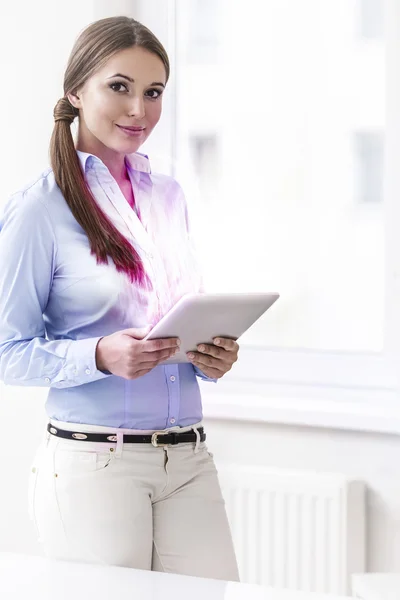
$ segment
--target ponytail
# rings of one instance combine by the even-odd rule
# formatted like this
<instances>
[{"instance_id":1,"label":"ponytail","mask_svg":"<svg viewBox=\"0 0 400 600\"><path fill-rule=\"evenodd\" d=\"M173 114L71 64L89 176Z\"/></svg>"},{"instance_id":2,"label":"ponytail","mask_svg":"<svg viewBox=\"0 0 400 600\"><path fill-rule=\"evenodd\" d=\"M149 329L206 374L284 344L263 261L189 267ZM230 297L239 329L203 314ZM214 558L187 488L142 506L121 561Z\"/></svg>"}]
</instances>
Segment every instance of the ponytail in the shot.
<instances>
[{"instance_id":1,"label":"ponytail","mask_svg":"<svg viewBox=\"0 0 400 600\"><path fill-rule=\"evenodd\" d=\"M50 143L50 159L56 182L60 189L74 217L87 234L91 249L91 253L97 256L97 264L107 263L107 256L110 256L119 272L124 272L129 276L131 283L145 284L149 285L149 280L145 272L143 264L139 255L130 243L109 220L105 214L98 205L86 183L75 147L71 131L71 125L80 112L64 97L57 102L54 111L55 123Z\"/></svg>"}]
</instances>

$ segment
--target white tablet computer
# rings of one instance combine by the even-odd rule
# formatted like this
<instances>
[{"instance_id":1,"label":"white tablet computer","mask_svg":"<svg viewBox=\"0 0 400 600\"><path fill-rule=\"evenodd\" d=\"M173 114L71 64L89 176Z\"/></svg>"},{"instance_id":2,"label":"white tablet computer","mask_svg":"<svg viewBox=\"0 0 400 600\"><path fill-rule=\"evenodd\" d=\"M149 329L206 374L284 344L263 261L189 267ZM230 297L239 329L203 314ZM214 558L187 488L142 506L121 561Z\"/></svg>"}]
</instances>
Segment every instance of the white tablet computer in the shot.
<instances>
[{"instance_id":1,"label":"white tablet computer","mask_svg":"<svg viewBox=\"0 0 400 600\"><path fill-rule=\"evenodd\" d=\"M160 364L169 364L189 362L186 353L192 350L197 351L197 345L201 343L213 344L212 339L218 336L236 340L260 318L274 303L279 297L278 293L204 293L200 294L185 294L162 319L156 324L146 337L147 340L162 338L178 337L181 341L180 351L174 356Z\"/></svg>"}]
</instances>

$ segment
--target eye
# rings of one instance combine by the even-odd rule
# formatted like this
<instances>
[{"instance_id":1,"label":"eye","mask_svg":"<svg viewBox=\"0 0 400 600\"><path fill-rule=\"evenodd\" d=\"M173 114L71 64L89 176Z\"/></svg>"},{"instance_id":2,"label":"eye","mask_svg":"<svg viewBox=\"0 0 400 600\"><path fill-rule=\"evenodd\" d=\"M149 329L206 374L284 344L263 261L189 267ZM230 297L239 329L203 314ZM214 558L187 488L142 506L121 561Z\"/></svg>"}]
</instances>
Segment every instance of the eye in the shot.
<instances>
[{"instance_id":1,"label":"eye","mask_svg":"<svg viewBox=\"0 0 400 600\"><path fill-rule=\"evenodd\" d=\"M124 83L120 82L115 82L109 85L109 86L113 91L117 92L117 93L121 91L120 89L114 89L117 88L123 87L124 91L128 91L128 89L126 85Z\"/></svg>"},{"instance_id":2,"label":"eye","mask_svg":"<svg viewBox=\"0 0 400 600\"><path fill-rule=\"evenodd\" d=\"M154 89L156 88L147 91L149 92L146 92L146 95L154 93L156 93L156 95L152 95L148 96L150 99L154 99L154 100L158 98L162 95L163 91L158 89Z\"/></svg>"}]
</instances>

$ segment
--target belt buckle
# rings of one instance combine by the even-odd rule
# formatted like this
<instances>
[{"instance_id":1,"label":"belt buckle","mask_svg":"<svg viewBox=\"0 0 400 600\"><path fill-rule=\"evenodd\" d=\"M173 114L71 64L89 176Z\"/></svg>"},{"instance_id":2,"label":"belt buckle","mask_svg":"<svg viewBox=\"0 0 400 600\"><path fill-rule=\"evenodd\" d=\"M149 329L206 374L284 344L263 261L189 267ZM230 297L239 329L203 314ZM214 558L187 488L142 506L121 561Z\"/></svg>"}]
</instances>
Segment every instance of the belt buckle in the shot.
<instances>
[{"instance_id":1,"label":"belt buckle","mask_svg":"<svg viewBox=\"0 0 400 600\"><path fill-rule=\"evenodd\" d=\"M166 435L165 432L159 431L155 432L154 432L151 437L151 442L154 447L163 447L168 445L170 444L164 443L158 443L157 436L160 435Z\"/></svg>"}]
</instances>

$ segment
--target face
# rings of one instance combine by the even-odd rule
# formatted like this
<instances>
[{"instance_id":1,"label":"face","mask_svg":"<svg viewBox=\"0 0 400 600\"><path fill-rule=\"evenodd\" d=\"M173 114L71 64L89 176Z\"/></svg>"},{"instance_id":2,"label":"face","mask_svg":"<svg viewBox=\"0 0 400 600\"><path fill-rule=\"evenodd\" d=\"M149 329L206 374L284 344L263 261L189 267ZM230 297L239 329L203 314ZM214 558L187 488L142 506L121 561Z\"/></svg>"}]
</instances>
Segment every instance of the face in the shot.
<instances>
[{"instance_id":1,"label":"face","mask_svg":"<svg viewBox=\"0 0 400 600\"><path fill-rule=\"evenodd\" d=\"M73 105L80 110L78 142L77 149L100 156L116 154L123 155L136 152L148 137L160 118L162 106L162 94L166 84L166 74L164 65L159 57L140 47L133 47L117 53L77 91L75 95L69 94L68 98Z\"/></svg>"}]
</instances>

